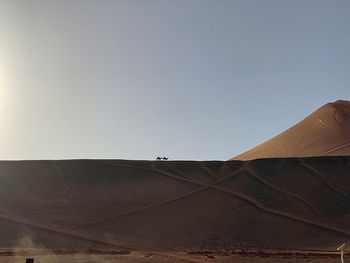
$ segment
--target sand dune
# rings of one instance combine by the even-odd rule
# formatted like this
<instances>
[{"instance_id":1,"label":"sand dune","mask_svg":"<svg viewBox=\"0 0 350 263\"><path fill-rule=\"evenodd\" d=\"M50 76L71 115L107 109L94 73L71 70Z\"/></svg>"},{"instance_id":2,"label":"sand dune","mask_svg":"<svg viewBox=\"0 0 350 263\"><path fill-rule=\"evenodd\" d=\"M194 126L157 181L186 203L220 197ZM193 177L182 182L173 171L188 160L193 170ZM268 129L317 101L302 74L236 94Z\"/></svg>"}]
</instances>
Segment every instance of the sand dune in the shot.
<instances>
[{"instance_id":1,"label":"sand dune","mask_svg":"<svg viewBox=\"0 0 350 263\"><path fill-rule=\"evenodd\" d=\"M236 249L272 249L289 250L293 249L334 251L339 244L350 241L350 186L349 182L350 160L350 151L350 102L338 101L326 105L283 133L255 148L234 158L248 161L155 161L99 160L31 161L0 161L0 248L20 248L84 250L109 249L124 251L160 251L164 253L182 251L232 251Z\"/></svg>"},{"instance_id":2,"label":"sand dune","mask_svg":"<svg viewBox=\"0 0 350 263\"><path fill-rule=\"evenodd\" d=\"M273 138L250 150L231 159L233 160L249 160L261 158L290 157L332 156L346 155L350 155L350 101L337 101L335 102L326 104L307 117L303 120L287 130Z\"/></svg>"},{"instance_id":3,"label":"sand dune","mask_svg":"<svg viewBox=\"0 0 350 263\"><path fill-rule=\"evenodd\" d=\"M169 161L82 160L58 161L0 161L0 248L16 247L63 248L71 249L108 248L123 250L185 251L245 248L260 248L333 250L341 242L350 241L349 177L350 157L321 157L313 158L262 159L248 162L234 161L219 162Z\"/></svg>"}]
</instances>

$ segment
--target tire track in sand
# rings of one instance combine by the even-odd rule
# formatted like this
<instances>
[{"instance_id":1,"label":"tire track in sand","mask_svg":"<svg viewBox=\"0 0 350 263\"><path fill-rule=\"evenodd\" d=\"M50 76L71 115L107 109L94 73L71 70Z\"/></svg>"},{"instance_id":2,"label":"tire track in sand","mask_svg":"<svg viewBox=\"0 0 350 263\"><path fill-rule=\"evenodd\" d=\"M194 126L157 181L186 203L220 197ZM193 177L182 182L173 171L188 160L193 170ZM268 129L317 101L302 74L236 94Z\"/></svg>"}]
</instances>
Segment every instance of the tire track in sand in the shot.
<instances>
[{"instance_id":1,"label":"tire track in sand","mask_svg":"<svg viewBox=\"0 0 350 263\"><path fill-rule=\"evenodd\" d=\"M240 199L245 202L254 207L265 212L281 217L289 219L297 222L306 224L323 229L324 230L334 232L343 236L350 237L350 232L345 230L340 229L336 227L329 226L318 222L292 215L288 213L278 210L274 210L267 206L255 200L244 194L235 192L236 191L229 190L223 187L216 186L215 184L207 184L178 176L172 174L161 170L156 169L152 169L141 167L136 167L128 165L108 162L104 161L99 161L101 162L117 166L127 167L132 168L157 172L157 173L182 181L214 189L218 191L223 192Z\"/></svg>"}]
</instances>

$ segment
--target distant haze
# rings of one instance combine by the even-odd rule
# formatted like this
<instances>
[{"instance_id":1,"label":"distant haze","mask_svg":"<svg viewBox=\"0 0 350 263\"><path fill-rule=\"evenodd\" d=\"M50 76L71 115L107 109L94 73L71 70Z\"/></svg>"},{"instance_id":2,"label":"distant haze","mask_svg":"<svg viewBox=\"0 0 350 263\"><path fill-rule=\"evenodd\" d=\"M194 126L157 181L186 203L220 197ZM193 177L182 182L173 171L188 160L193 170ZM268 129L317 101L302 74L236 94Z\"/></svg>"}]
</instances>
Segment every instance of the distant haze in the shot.
<instances>
[{"instance_id":1,"label":"distant haze","mask_svg":"<svg viewBox=\"0 0 350 263\"><path fill-rule=\"evenodd\" d=\"M350 98L350 0L340 0L273 0L128 0L120 1L86 0L32 1L0 0L0 159L116 158L139 159L153 159L158 155L178 159L229 159L267 140L285 130L327 102Z\"/></svg>"}]
</instances>

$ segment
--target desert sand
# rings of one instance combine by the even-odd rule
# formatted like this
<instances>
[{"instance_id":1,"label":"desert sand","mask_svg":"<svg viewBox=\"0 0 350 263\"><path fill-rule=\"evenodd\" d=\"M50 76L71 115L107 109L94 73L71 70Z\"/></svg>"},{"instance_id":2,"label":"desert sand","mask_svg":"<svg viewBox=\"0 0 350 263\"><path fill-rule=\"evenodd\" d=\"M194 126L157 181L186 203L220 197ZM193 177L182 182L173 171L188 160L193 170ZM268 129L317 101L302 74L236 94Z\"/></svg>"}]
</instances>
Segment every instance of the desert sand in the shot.
<instances>
[{"instance_id":1,"label":"desert sand","mask_svg":"<svg viewBox=\"0 0 350 263\"><path fill-rule=\"evenodd\" d=\"M199 263L203 262L214 263L220 262L221 263L244 262L258 263L262 262L279 263L287 263L291 262L306 263L312 261L320 263L334 263L339 262L339 256L335 253L305 252L282 252L268 253L264 252L230 251L212 251L190 252L154 252L134 251L127 254L111 254L75 253L57 253L50 251L27 251L24 253L20 253L9 255L2 255L0 259L2 263L25 263L27 258L34 258L35 262L56 263L68 262L77 263L99 263L97 262L113 263L117 262L124 263L171 263L175 262L180 263ZM348 255L344 258L347 259Z\"/></svg>"},{"instance_id":2,"label":"desert sand","mask_svg":"<svg viewBox=\"0 0 350 263\"><path fill-rule=\"evenodd\" d=\"M244 153L232 158L232 160L249 160L261 158L271 158L300 157L323 156L337 156L350 155L350 101L339 100L335 102L326 104L289 129L271 139Z\"/></svg>"},{"instance_id":3,"label":"desert sand","mask_svg":"<svg viewBox=\"0 0 350 263\"><path fill-rule=\"evenodd\" d=\"M348 156L350 136L350 117L349 102L338 101L324 106L282 134L248 152L228 161L144 161L122 160L80 160L0 161L0 262L24 262L25 257L34 256L41 262L289 262L338 262L340 258L335 248L350 241L350 156Z\"/></svg>"},{"instance_id":4,"label":"desert sand","mask_svg":"<svg viewBox=\"0 0 350 263\"><path fill-rule=\"evenodd\" d=\"M332 251L342 242L348 241L350 236L349 181L350 157L318 157L312 158L263 159L250 161L203 162L191 161L142 161L108 160L34 161L0 161L1 187L0 196L1 224L0 248L28 247L54 249L111 249L119 251L180 251L254 249L298 249Z\"/></svg>"}]
</instances>

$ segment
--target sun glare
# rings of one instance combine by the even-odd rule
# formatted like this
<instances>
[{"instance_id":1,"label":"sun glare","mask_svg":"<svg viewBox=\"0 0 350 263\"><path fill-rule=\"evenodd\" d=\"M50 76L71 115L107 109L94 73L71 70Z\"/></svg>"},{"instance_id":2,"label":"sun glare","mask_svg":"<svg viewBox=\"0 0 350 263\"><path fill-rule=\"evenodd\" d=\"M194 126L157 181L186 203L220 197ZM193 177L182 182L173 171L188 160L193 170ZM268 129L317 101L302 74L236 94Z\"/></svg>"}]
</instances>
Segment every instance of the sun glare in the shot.
<instances>
[{"instance_id":1,"label":"sun glare","mask_svg":"<svg viewBox=\"0 0 350 263\"><path fill-rule=\"evenodd\" d=\"M1 91L4 89L5 85L5 77L2 69L0 68L0 94L2 93Z\"/></svg>"},{"instance_id":2,"label":"sun glare","mask_svg":"<svg viewBox=\"0 0 350 263\"><path fill-rule=\"evenodd\" d=\"M5 80L4 71L2 67L0 67L0 94L1 104L2 102L4 89L5 89L6 82Z\"/></svg>"},{"instance_id":3,"label":"sun glare","mask_svg":"<svg viewBox=\"0 0 350 263\"><path fill-rule=\"evenodd\" d=\"M8 86L7 76L5 68L1 65L0 66L0 106L1 114L5 108L6 104L7 104L6 99L6 90L8 89L7 85Z\"/></svg>"}]
</instances>

